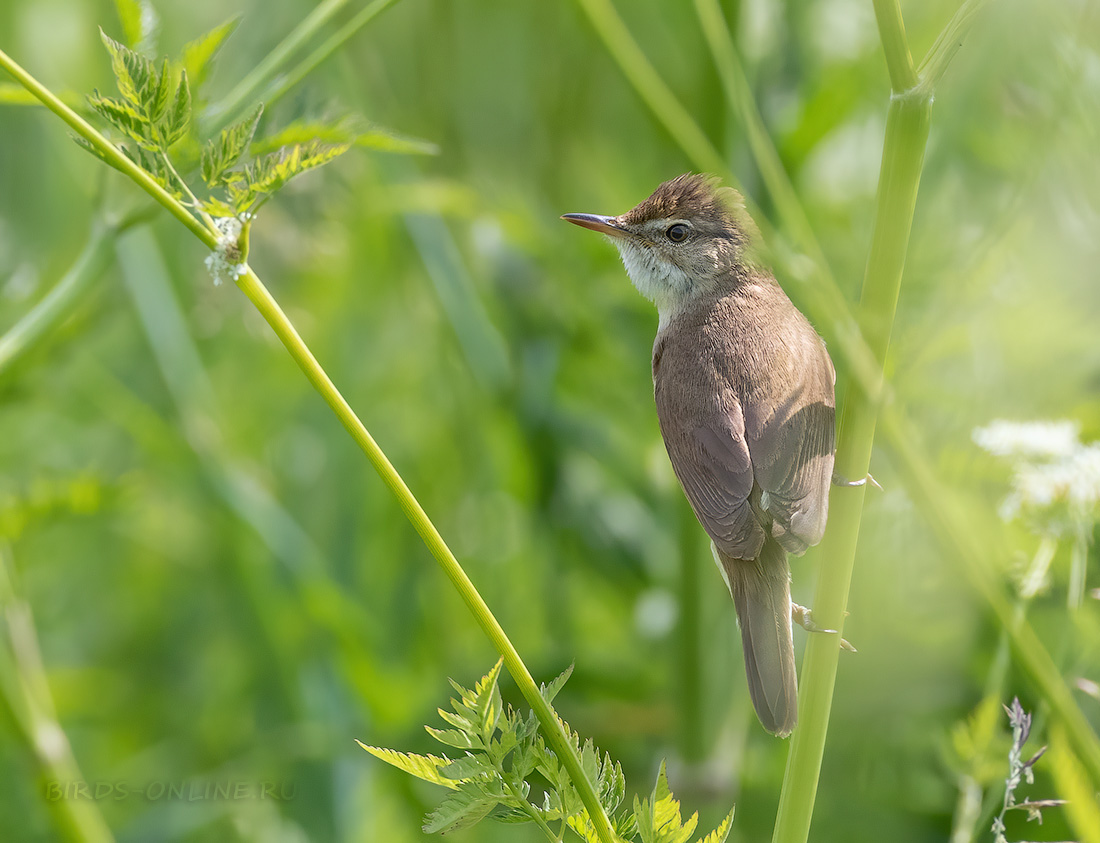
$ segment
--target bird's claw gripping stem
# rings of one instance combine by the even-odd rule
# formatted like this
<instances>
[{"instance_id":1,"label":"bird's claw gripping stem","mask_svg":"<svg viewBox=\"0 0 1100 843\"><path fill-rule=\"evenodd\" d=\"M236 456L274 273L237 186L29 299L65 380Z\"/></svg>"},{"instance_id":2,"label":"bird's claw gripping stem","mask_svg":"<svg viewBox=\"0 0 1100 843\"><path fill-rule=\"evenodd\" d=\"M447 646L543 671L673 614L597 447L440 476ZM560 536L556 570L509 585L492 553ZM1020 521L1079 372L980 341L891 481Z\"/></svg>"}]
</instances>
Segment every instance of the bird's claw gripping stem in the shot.
<instances>
[{"instance_id":1,"label":"bird's claw gripping stem","mask_svg":"<svg viewBox=\"0 0 1100 843\"><path fill-rule=\"evenodd\" d=\"M820 633L838 634L837 630L822 628L815 623L812 617L812 610L806 607L800 605L792 601L791 605L792 613L792 621L798 624L809 632ZM845 639L841 638L840 643L841 647L850 652L857 652L856 648Z\"/></svg>"}]
</instances>

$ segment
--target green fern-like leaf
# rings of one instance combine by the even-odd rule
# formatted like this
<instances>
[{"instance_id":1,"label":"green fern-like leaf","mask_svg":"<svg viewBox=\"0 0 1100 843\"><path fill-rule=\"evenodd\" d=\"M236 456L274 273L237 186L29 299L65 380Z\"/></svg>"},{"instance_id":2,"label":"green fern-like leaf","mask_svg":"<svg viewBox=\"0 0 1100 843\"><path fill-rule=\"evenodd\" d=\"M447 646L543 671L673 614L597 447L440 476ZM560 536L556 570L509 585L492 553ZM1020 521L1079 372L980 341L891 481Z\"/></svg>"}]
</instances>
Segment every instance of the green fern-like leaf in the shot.
<instances>
[{"instance_id":1,"label":"green fern-like leaf","mask_svg":"<svg viewBox=\"0 0 1100 843\"><path fill-rule=\"evenodd\" d=\"M182 138L186 135L190 125L192 110L192 102L187 72L183 69L171 107L162 123L161 132L166 148Z\"/></svg>"},{"instance_id":2,"label":"green fern-like leaf","mask_svg":"<svg viewBox=\"0 0 1100 843\"><path fill-rule=\"evenodd\" d=\"M731 809L729 813L717 828L700 841L700 843L725 843L731 830L734 817L735 810Z\"/></svg>"},{"instance_id":3,"label":"green fern-like leaf","mask_svg":"<svg viewBox=\"0 0 1100 843\"><path fill-rule=\"evenodd\" d=\"M202 178L210 188L226 183L227 172L234 168L248 149L263 111L263 105L259 104L252 112L242 120L222 131L217 139L212 139L204 146L202 154Z\"/></svg>"},{"instance_id":4,"label":"green fern-like leaf","mask_svg":"<svg viewBox=\"0 0 1100 843\"><path fill-rule=\"evenodd\" d=\"M543 697L548 703L552 703L554 699L571 676L574 669L574 664L570 664L562 673L548 683L540 685L540 692Z\"/></svg>"},{"instance_id":5,"label":"green fern-like leaf","mask_svg":"<svg viewBox=\"0 0 1100 843\"><path fill-rule=\"evenodd\" d=\"M449 758L430 755L416 755L367 745L357 741L362 748L376 757L395 767L420 779L452 789L457 789L462 779L458 776L445 776L441 771L453 763Z\"/></svg>"},{"instance_id":6,"label":"green fern-like leaf","mask_svg":"<svg viewBox=\"0 0 1100 843\"><path fill-rule=\"evenodd\" d=\"M426 833L449 832L472 826L485 817L499 804L499 800L476 789L460 790L451 794L433 811L425 819L423 829Z\"/></svg>"},{"instance_id":7,"label":"green fern-like leaf","mask_svg":"<svg viewBox=\"0 0 1100 843\"><path fill-rule=\"evenodd\" d=\"M111 56L112 68L120 93L136 109L143 112L143 116L147 116L144 106L150 99L151 91L155 91L159 78L154 65L151 61L128 47L112 39L101 30L101 39Z\"/></svg>"},{"instance_id":8,"label":"green fern-like leaf","mask_svg":"<svg viewBox=\"0 0 1100 843\"><path fill-rule=\"evenodd\" d=\"M642 843L686 843L694 832L698 822L698 815L694 814L684 823L681 816L680 802L673 797L668 786L665 765L663 761L650 799L635 799L634 813Z\"/></svg>"},{"instance_id":9,"label":"green fern-like leaf","mask_svg":"<svg viewBox=\"0 0 1100 843\"><path fill-rule=\"evenodd\" d=\"M151 151L157 149L158 145L153 136L152 128L145 116L128 102L114 98L101 96L97 90L87 97L88 105L100 115L112 126L128 138L143 148Z\"/></svg>"}]
</instances>

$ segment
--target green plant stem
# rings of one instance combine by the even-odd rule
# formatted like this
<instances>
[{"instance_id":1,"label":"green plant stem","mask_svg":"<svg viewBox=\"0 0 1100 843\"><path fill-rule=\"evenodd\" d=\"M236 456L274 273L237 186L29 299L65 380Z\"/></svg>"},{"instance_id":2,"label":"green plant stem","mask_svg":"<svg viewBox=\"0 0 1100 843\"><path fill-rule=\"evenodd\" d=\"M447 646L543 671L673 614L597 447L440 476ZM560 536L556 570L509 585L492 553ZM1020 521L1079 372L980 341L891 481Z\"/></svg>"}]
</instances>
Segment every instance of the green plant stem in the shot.
<instances>
[{"instance_id":1,"label":"green plant stem","mask_svg":"<svg viewBox=\"0 0 1100 843\"><path fill-rule=\"evenodd\" d=\"M1100 790L1100 740L1074 699L1071 691L1054 661L1032 627L1017 610L1014 602L1008 595L997 571L997 560L1004 555L996 548L977 542L972 524L964 520L936 480L927 462L916 448L900 443L915 441L915 433L892 415L885 415L882 421L891 441L892 459L914 503L924 514L944 550L958 560L959 567L972 586L988 603L1001 625L1008 632L1014 658L1049 705L1053 719L1060 721L1065 730L1067 740L1088 774L1093 790Z\"/></svg>"},{"instance_id":2,"label":"green plant stem","mask_svg":"<svg viewBox=\"0 0 1100 843\"><path fill-rule=\"evenodd\" d=\"M312 384L363 451L466 604L477 622L503 658L506 667L541 724L548 743L557 754L575 786L602 843L617 843L610 822L556 714L540 693L537 685L513 644L409 488L317 361L288 318L255 273L248 267L237 280L238 286L256 307ZM182 222L209 248L216 248L217 238L197 221L187 209L143 171L126 158L95 129L73 112L0 50L0 64L56 114L110 158L111 163L127 175Z\"/></svg>"},{"instance_id":3,"label":"green plant stem","mask_svg":"<svg viewBox=\"0 0 1100 843\"><path fill-rule=\"evenodd\" d=\"M271 86L264 91L263 96L265 103L269 105L280 98L337 51L345 43L367 24L384 11L396 4L399 0L376 0L366 6L324 42L283 76L276 77Z\"/></svg>"},{"instance_id":4,"label":"green plant stem","mask_svg":"<svg viewBox=\"0 0 1100 843\"><path fill-rule=\"evenodd\" d=\"M599 36L635 89L684 151L694 165L704 171L726 174L728 167L713 145L677 99L634 40L610 0L577 0Z\"/></svg>"},{"instance_id":5,"label":"green plant stem","mask_svg":"<svg viewBox=\"0 0 1100 843\"><path fill-rule=\"evenodd\" d=\"M918 68L919 85L930 94L934 90L954 56L961 46L977 14L988 0L965 0L943 30Z\"/></svg>"},{"instance_id":6,"label":"green plant stem","mask_svg":"<svg viewBox=\"0 0 1100 843\"><path fill-rule=\"evenodd\" d=\"M152 177L144 170L136 165L105 137L7 55L4 51L0 49L0 65L49 109L97 149L110 164L128 176L198 237L204 244L213 250L217 243L217 232L208 229Z\"/></svg>"},{"instance_id":7,"label":"green plant stem","mask_svg":"<svg viewBox=\"0 0 1100 843\"><path fill-rule=\"evenodd\" d=\"M918 79L909 48L900 9L899 0L873 0L874 9L891 83L892 93L896 96L908 91L917 85Z\"/></svg>"},{"instance_id":8,"label":"green plant stem","mask_svg":"<svg viewBox=\"0 0 1100 843\"><path fill-rule=\"evenodd\" d=\"M59 721L48 683L30 607L18 592L15 574L8 547L0 542L0 710L6 714L38 765L41 791L61 838L72 843L110 843L114 838L95 801L84 798L66 798L65 793L51 794L50 787L66 786L85 781Z\"/></svg>"},{"instance_id":9,"label":"green plant stem","mask_svg":"<svg viewBox=\"0 0 1100 843\"><path fill-rule=\"evenodd\" d=\"M485 633L502 656L506 667L542 725L548 741L568 771L602 841L615 841L610 824L555 713L539 692L538 688L522 659L470 579L402 478L316 360L280 307L250 267L238 280L238 285L272 328L313 386L318 391L365 454L385 484L397 499L405 514L458 592Z\"/></svg>"},{"instance_id":10,"label":"green plant stem","mask_svg":"<svg viewBox=\"0 0 1100 843\"><path fill-rule=\"evenodd\" d=\"M239 111L255 100L257 92L273 78L285 61L347 4L350 0L325 0L319 4L275 47L249 72L242 78L218 104L209 108L204 116L204 131L220 128L232 121Z\"/></svg>"},{"instance_id":11,"label":"green plant stem","mask_svg":"<svg viewBox=\"0 0 1100 843\"><path fill-rule=\"evenodd\" d=\"M50 331L56 327L72 310L75 304L105 270L112 260L112 245L118 229L108 225L96 223L88 240L75 262L56 285L30 310L0 337L0 375Z\"/></svg>"},{"instance_id":12,"label":"green plant stem","mask_svg":"<svg viewBox=\"0 0 1100 843\"><path fill-rule=\"evenodd\" d=\"M888 110L874 228L860 305L860 321L864 336L882 371L895 313L930 122L931 98L904 94L896 89ZM772 843L803 843L808 839L835 684L840 635L816 635L809 638L804 657L799 696L799 723L792 740ZM858 537L865 487L839 490L832 497L829 523L821 551L823 562L814 604L815 620L825 627L842 632ZM862 391L850 390L844 405L839 429L836 471L849 478L861 478L867 475L878 413L878 403ZM885 1L874 4L894 84L914 88L904 69L909 55L895 3Z\"/></svg>"}]
</instances>

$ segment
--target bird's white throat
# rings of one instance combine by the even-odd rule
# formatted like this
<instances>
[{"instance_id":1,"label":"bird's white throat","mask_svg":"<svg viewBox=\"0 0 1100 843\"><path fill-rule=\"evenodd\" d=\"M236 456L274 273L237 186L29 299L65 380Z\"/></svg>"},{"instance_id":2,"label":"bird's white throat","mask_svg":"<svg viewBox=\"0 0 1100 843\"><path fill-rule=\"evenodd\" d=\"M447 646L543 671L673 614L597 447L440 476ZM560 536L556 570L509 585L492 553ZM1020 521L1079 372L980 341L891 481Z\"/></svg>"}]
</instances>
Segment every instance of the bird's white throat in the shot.
<instances>
[{"instance_id":1,"label":"bird's white throat","mask_svg":"<svg viewBox=\"0 0 1100 843\"><path fill-rule=\"evenodd\" d=\"M692 294L693 286L690 277L683 269L664 259L652 250L626 240L612 239L619 251L625 268L636 289L657 307L659 318L659 329L663 329L674 317L680 313Z\"/></svg>"}]
</instances>

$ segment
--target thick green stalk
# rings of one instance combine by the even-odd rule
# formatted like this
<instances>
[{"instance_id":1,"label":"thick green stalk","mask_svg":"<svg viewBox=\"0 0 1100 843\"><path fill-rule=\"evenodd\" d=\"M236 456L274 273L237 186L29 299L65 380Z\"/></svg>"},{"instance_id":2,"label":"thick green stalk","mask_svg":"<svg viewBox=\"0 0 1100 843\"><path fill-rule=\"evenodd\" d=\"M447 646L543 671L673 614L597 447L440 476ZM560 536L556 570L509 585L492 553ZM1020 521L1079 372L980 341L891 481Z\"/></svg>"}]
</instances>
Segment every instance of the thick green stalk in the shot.
<instances>
[{"instance_id":1,"label":"thick green stalk","mask_svg":"<svg viewBox=\"0 0 1100 843\"><path fill-rule=\"evenodd\" d=\"M896 2L885 0L874 4L895 90L888 111L874 228L859 311L864 338L881 367L885 360L896 308L929 127L931 97L904 93L914 87L915 78ZM799 723L792 740L772 843L804 843L808 836L820 773L836 675L840 635L816 635L809 638L804 657L799 696ZM832 497L828 529L821 547L822 567L814 604L815 622L842 632L858 537L865 487L838 490ZM878 413L878 402L861 391L851 390L844 403L838 436L836 470L845 477L860 478L867 475Z\"/></svg>"},{"instance_id":2,"label":"thick green stalk","mask_svg":"<svg viewBox=\"0 0 1100 843\"><path fill-rule=\"evenodd\" d=\"M360 420L329 378L278 304L252 270L248 268L237 280L239 287L257 308L309 380L366 455L467 605L479 625L502 656L506 667L542 725L547 742L557 754L575 786L602 843L614 843L617 839L594 789L556 714L542 696L532 676L505 632L419 503ZM182 205L89 124L77 115L0 50L0 64L49 108L104 154L108 159L179 219L210 248L216 248L217 237L200 224Z\"/></svg>"}]
</instances>

